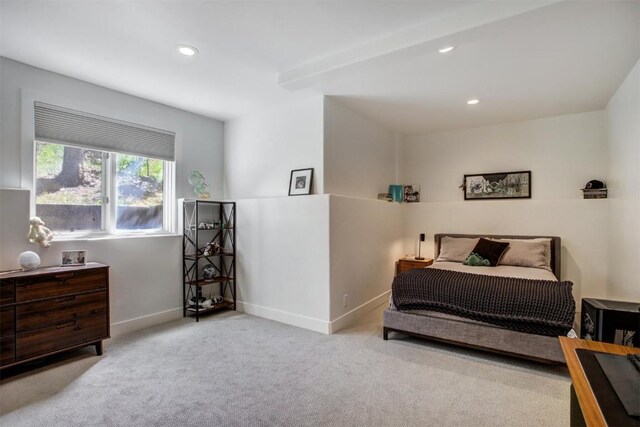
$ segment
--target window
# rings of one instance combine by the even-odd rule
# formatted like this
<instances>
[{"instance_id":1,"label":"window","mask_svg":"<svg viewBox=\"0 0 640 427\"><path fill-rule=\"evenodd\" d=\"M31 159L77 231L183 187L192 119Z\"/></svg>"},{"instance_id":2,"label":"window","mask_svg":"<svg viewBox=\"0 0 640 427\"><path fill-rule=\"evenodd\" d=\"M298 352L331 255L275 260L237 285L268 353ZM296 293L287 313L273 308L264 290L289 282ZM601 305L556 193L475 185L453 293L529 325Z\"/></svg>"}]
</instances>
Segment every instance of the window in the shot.
<instances>
[{"instance_id":1,"label":"window","mask_svg":"<svg viewBox=\"0 0 640 427\"><path fill-rule=\"evenodd\" d=\"M163 221L163 209L164 201L163 197L164 169L164 161L122 154L117 154L115 158L116 162L116 182L117 188L116 207L116 229L140 230L155 229L162 229Z\"/></svg>"},{"instance_id":2,"label":"window","mask_svg":"<svg viewBox=\"0 0 640 427\"><path fill-rule=\"evenodd\" d=\"M165 229L165 180L170 163L162 160L126 154L112 153L45 142L36 142L36 215L40 217L50 229L60 232L80 232L101 231L116 232L126 230L161 230ZM111 210L111 201L115 201L115 208Z\"/></svg>"},{"instance_id":3,"label":"window","mask_svg":"<svg viewBox=\"0 0 640 427\"><path fill-rule=\"evenodd\" d=\"M105 230L105 225L103 219L105 195L104 186L105 181L104 167L106 156L102 152L57 144L36 142L36 216L40 217L50 229L57 231L94 230Z\"/></svg>"},{"instance_id":4,"label":"window","mask_svg":"<svg viewBox=\"0 0 640 427\"><path fill-rule=\"evenodd\" d=\"M173 170L175 133L54 105L36 102L34 106L35 126L35 212L53 231L82 234L91 233L146 232L171 230L173 198Z\"/></svg>"}]
</instances>

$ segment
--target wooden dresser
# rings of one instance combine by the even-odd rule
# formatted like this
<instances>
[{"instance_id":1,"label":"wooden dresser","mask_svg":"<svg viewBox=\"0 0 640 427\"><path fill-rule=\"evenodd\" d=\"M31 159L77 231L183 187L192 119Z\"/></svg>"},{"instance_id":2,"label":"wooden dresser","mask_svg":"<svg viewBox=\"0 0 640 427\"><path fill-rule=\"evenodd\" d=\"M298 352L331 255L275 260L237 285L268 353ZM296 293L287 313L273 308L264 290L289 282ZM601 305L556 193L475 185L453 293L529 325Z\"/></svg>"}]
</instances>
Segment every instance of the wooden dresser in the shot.
<instances>
[{"instance_id":1,"label":"wooden dresser","mask_svg":"<svg viewBox=\"0 0 640 427\"><path fill-rule=\"evenodd\" d=\"M88 263L84 266L64 267L47 267L29 271L17 271L0 273L0 369L2 369L52 354L89 345L95 345L97 354L102 355L102 340L110 337L109 322L109 267L98 263Z\"/></svg>"}]
</instances>

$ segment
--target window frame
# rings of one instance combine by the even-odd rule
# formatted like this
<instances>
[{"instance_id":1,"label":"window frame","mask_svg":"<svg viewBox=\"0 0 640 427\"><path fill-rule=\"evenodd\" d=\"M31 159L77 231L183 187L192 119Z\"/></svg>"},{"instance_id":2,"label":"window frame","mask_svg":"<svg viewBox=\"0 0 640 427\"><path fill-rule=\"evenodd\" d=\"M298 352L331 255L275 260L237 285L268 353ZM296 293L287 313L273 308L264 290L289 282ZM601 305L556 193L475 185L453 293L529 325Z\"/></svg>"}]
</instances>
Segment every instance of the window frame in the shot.
<instances>
[{"instance_id":1,"label":"window frame","mask_svg":"<svg viewBox=\"0 0 640 427\"><path fill-rule=\"evenodd\" d=\"M148 236L175 234L174 214L175 188L175 161L161 159L163 163L163 223L161 229L135 230L117 229L117 188L116 177L117 165L116 158L117 154L127 154L122 153L98 150L88 147L84 148L101 152L103 156L102 185L102 201L101 230L55 230L53 241L76 240L83 239L117 237ZM35 190L37 183L37 143L51 144L49 142L33 139L33 170L31 198L32 203L32 216L35 215L37 203ZM146 158L150 157L138 156Z\"/></svg>"}]
</instances>

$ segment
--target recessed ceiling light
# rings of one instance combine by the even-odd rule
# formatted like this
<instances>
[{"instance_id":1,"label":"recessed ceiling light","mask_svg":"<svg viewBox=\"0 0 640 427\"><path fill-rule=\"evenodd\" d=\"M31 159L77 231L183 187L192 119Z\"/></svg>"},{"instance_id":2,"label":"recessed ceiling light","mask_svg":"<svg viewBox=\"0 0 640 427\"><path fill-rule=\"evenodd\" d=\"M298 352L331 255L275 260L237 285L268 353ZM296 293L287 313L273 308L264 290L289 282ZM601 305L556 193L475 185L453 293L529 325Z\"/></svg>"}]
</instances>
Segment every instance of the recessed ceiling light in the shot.
<instances>
[{"instance_id":1,"label":"recessed ceiling light","mask_svg":"<svg viewBox=\"0 0 640 427\"><path fill-rule=\"evenodd\" d=\"M438 50L439 53L444 54L448 53L454 50L456 48L453 46L447 46Z\"/></svg>"},{"instance_id":2,"label":"recessed ceiling light","mask_svg":"<svg viewBox=\"0 0 640 427\"><path fill-rule=\"evenodd\" d=\"M468 105L475 105L479 103L480 101L477 99L469 99L467 102Z\"/></svg>"},{"instance_id":3,"label":"recessed ceiling light","mask_svg":"<svg viewBox=\"0 0 640 427\"><path fill-rule=\"evenodd\" d=\"M198 53L198 50L194 47L187 45L178 45L177 48L180 53L186 56L193 56Z\"/></svg>"}]
</instances>

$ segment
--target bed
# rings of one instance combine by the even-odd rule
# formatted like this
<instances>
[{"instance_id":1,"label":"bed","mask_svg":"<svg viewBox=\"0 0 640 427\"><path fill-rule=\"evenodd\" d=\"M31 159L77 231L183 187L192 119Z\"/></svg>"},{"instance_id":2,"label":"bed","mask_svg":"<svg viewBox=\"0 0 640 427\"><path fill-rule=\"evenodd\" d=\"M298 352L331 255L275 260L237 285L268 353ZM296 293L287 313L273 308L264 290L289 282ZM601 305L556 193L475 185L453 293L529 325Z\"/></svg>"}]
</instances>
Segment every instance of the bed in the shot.
<instances>
[{"instance_id":1,"label":"bed","mask_svg":"<svg viewBox=\"0 0 640 427\"><path fill-rule=\"evenodd\" d=\"M407 277L425 275L451 275L455 277L480 282L484 279L512 286L523 283L518 277L528 282L539 281L547 286L553 286L555 282L565 286L564 299L570 299L570 308L566 302L562 308L565 327L541 331L535 328L519 328L489 319L449 310L444 310L439 307L427 309L408 309L395 307L394 300L401 301L401 289L396 286L399 276L394 280L395 300L393 292L390 301L390 307L384 312L383 323L383 338L387 340L391 331L519 357L552 364L564 364L565 360L555 331L563 330L558 335L567 333L568 311L572 309L570 325L572 327L575 309L570 282L559 282L561 269L561 241L559 237L549 236L521 236L454 234L436 234L434 237L436 262L427 269L436 269L429 271L418 271L404 273ZM472 267L441 257L441 244L455 240L476 239L482 237L488 239L513 239L504 241L526 241L527 245L542 240L549 243L545 262L548 268L532 268L525 266L500 265L493 267ZM442 273L434 270L446 270L452 272ZM516 289L512 287L500 289ZM568 333L571 337L572 329Z\"/></svg>"}]
</instances>

